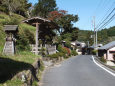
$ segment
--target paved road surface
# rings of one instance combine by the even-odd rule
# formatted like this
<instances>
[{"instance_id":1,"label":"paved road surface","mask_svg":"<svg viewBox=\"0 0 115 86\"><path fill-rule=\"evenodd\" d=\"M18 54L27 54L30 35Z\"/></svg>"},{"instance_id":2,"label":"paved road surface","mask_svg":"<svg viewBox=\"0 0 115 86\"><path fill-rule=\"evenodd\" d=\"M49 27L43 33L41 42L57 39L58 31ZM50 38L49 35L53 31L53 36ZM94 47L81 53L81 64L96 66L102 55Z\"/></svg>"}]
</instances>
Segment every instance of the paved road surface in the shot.
<instances>
[{"instance_id":1,"label":"paved road surface","mask_svg":"<svg viewBox=\"0 0 115 86\"><path fill-rule=\"evenodd\" d=\"M93 61L91 57L92 56L88 56L84 55L85 56L79 55L81 56L74 57L69 59L65 61L60 65L58 65L45 71L45 74L44 74L42 82L44 84L41 86L115 86L115 77L114 77L96 65Z\"/></svg>"}]
</instances>

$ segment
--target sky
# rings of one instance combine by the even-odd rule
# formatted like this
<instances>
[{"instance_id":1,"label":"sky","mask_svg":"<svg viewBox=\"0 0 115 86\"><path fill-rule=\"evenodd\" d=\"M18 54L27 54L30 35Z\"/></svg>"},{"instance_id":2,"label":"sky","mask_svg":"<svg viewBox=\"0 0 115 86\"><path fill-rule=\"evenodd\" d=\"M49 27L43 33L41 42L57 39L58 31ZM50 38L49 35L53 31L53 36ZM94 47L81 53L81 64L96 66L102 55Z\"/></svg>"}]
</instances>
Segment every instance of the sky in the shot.
<instances>
[{"instance_id":1,"label":"sky","mask_svg":"<svg viewBox=\"0 0 115 86\"><path fill-rule=\"evenodd\" d=\"M115 6L115 0L56 0L57 7L62 10L64 10L68 11L69 14L73 14L75 15L77 14L79 18L79 21L74 24L74 26L80 28L78 29L87 30L92 30L94 29L93 24L94 26L94 23L91 22L94 21L94 17L95 18L95 27L106 17ZM105 27L108 28L115 25L115 18L110 24ZM29 0L29 2L31 2L33 4L37 3L39 1L37 0Z\"/></svg>"}]
</instances>

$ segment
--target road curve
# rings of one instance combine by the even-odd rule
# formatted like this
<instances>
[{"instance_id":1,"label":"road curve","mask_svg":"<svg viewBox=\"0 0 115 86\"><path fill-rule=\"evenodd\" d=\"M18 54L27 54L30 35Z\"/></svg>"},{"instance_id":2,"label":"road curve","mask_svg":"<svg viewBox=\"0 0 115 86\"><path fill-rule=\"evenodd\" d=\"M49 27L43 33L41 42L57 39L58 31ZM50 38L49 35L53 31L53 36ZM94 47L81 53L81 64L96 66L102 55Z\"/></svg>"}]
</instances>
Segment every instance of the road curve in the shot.
<instances>
[{"instance_id":1,"label":"road curve","mask_svg":"<svg viewBox=\"0 0 115 86\"><path fill-rule=\"evenodd\" d=\"M61 63L61 65L57 65L53 67L46 70L43 76L42 82L42 86L115 86L115 77L111 75L99 67L93 62L92 57L93 56L87 55L80 55L75 57L74 57L67 60Z\"/></svg>"}]
</instances>

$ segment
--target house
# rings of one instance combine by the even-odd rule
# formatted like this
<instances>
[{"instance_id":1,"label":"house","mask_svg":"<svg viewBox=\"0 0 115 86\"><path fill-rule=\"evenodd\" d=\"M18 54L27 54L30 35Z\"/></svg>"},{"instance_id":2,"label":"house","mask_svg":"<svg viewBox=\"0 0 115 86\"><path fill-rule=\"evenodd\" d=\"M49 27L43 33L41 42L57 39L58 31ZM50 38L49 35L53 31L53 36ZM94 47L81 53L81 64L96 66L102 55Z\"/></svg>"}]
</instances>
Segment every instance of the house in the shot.
<instances>
[{"instance_id":1,"label":"house","mask_svg":"<svg viewBox=\"0 0 115 86\"><path fill-rule=\"evenodd\" d=\"M77 47L77 43L76 45L77 41L73 41L72 43L71 41L71 47L74 51Z\"/></svg>"},{"instance_id":2,"label":"house","mask_svg":"<svg viewBox=\"0 0 115 86\"><path fill-rule=\"evenodd\" d=\"M98 49L98 56L100 57L104 56L104 58L108 61L114 61L115 63L115 41L111 42L103 46Z\"/></svg>"}]
</instances>

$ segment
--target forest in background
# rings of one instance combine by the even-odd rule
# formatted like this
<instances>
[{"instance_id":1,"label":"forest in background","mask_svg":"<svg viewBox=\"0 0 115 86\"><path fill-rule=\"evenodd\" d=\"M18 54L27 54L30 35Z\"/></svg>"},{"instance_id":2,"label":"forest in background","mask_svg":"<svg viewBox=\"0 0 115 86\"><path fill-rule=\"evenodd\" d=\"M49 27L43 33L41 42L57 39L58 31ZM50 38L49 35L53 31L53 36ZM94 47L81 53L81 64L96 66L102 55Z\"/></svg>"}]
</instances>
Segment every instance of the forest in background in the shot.
<instances>
[{"instance_id":1,"label":"forest in background","mask_svg":"<svg viewBox=\"0 0 115 86\"><path fill-rule=\"evenodd\" d=\"M112 27L103 29L99 31L98 30L97 36L98 34L98 44L106 44L110 42L115 40L115 26ZM94 41L93 37L94 33L93 31L83 30L79 30L78 35L78 41L81 41L87 43L87 41L89 41L91 46L93 43L93 39Z\"/></svg>"}]
</instances>

